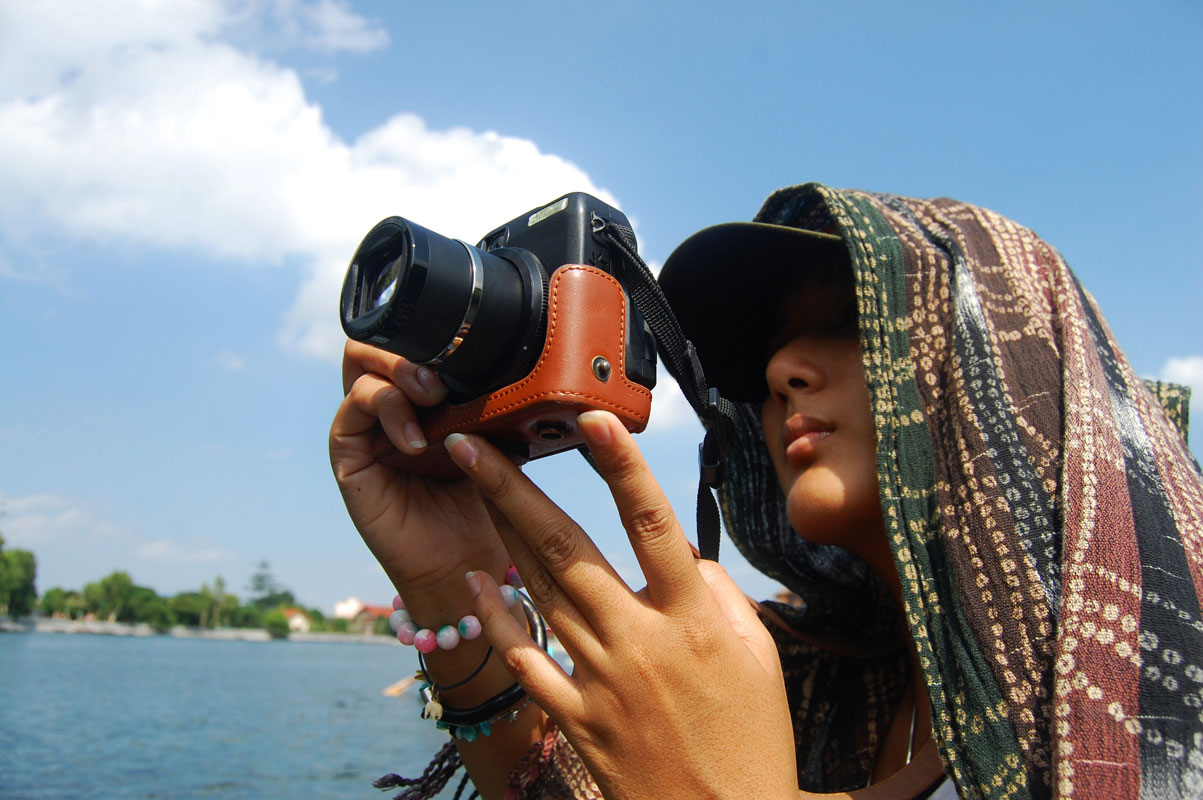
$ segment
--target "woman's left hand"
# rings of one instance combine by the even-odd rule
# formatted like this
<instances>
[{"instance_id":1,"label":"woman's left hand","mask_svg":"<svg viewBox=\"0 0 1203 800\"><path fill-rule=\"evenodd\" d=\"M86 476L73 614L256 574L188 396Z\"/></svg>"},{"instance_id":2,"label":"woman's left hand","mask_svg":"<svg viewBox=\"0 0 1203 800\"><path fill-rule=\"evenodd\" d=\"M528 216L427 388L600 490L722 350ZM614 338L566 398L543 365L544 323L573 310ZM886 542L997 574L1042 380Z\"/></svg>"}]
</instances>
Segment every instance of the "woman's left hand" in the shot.
<instances>
[{"instance_id":1,"label":"woman's left hand","mask_svg":"<svg viewBox=\"0 0 1203 800\"><path fill-rule=\"evenodd\" d=\"M791 721L779 659L773 640L738 587L716 563L697 560L666 499L623 425L610 413L593 411L580 415L579 427L610 490L647 582L645 591L632 592L584 532L506 457L479 437L450 436L447 444L453 458L497 509L494 522L534 601L576 665L570 676L539 648L506 609L494 581L482 572L468 574L486 635L514 677L560 727L608 798L798 797Z\"/></svg>"}]
</instances>

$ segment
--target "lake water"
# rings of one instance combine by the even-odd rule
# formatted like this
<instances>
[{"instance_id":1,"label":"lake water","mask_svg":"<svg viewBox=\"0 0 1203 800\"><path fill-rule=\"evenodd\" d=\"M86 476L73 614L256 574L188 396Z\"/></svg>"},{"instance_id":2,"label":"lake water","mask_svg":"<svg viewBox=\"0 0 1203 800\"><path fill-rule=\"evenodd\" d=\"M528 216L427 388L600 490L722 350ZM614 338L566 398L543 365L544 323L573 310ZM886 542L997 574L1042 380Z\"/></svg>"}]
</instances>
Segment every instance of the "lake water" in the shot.
<instances>
[{"instance_id":1,"label":"lake water","mask_svg":"<svg viewBox=\"0 0 1203 800\"><path fill-rule=\"evenodd\" d=\"M400 698L385 697L381 690L417 669L413 650L376 645L222 641L28 633L0 635L0 798L249 798L388 798L370 783L390 771L410 777L419 774L447 737L421 718L413 689ZM450 798L459 775L443 794Z\"/></svg>"}]
</instances>

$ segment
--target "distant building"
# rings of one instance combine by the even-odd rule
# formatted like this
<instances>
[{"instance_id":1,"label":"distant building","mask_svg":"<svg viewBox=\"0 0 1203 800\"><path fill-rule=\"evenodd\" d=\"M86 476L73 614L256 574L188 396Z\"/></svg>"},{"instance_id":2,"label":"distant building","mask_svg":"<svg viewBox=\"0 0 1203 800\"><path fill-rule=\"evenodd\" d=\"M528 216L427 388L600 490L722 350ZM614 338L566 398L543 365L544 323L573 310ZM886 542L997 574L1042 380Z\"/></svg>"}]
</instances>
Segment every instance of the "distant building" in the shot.
<instances>
[{"instance_id":1,"label":"distant building","mask_svg":"<svg viewBox=\"0 0 1203 800\"><path fill-rule=\"evenodd\" d=\"M392 606L386 606L364 605L362 609L350 623L349 626L352 630L356 630L366 633L371 633L376 620L381 618L388 619L393 611Z\"/></svg>"},{"instance_id":2,"label":"distant building","mask_svg":"<svg viewBox=\"0 0 1203 800\"><path fill-rule=\"evenodd\" d=\"M283 608L283 613L288 622L290 632L297 633L306 633L310 631L312 626L312 622L308 613L302 609L294 607Z\"/></svg>"},{"instance_id":3,"label":"distant building","mask_svg":"<svg viewBox=\"0 0 1203 800\"><path fill-rule=\"evenodd\" d=\"M347 630L355 632L370 633L377 619L383 618L387 619L393 612L392 606L381 606L365 604L356 597L350 597L335 604L334 613L334 618L347 620Z\"/></svg>"},{"instance_id":4,"label":"distant building","mask_svg":"<svg viewBox=\"0 0 1203 800\"><path fill-rule=\"evenodd\" d=\"M354 620L363 609L365 605L356 597L350 597L334 605L334 618L339 619Z\"/></svg>"}]
</instances>

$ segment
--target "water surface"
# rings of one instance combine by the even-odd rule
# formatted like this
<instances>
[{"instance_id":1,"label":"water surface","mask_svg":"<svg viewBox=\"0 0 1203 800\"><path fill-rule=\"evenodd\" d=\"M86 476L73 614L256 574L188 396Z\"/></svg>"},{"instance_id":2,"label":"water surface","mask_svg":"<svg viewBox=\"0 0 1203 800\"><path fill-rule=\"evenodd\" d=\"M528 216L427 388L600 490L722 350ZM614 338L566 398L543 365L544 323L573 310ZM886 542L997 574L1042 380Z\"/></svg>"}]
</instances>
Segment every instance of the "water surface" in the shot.
<instances>
[{"instance_id":1,"label":"water surface","mask_svg":"<svg viewBox=\"0 0 1203 800\"><path fill-rule=\"evenodd\" d=\"M399 699L382 696L381 689L413 672L416 664L412 650L385 646L285 642L250 642L28 633L0 635L0 798L386 798L370 782L384 773L419 774L447 736L420 719L413 691Z\"/></svg>"}]
</instances>

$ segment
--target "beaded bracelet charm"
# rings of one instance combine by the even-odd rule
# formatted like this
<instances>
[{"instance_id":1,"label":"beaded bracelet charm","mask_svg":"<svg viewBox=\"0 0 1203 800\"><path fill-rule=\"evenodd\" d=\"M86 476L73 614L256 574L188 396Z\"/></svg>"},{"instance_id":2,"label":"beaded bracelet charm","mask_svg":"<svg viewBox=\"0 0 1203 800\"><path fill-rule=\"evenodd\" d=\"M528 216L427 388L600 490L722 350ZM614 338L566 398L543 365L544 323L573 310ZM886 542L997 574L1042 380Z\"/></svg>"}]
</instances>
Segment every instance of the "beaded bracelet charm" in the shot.
<instances>
[{"instance_id":1,"label":"beaded bracelet charm","mask_svg":"<svg viewBox=\"0 0 1203 800\"><path fill-rule=\"evenodd\" d=\"M490 736L494 725L500 722L514 722L522 710L533 702L532 698L525 696L519 703L482 722L469 725L455 724L443 719L436 720L436 728L447 731L451 737L469 742L473 742L481 736Z\"/></svg>"}]
</instances>

